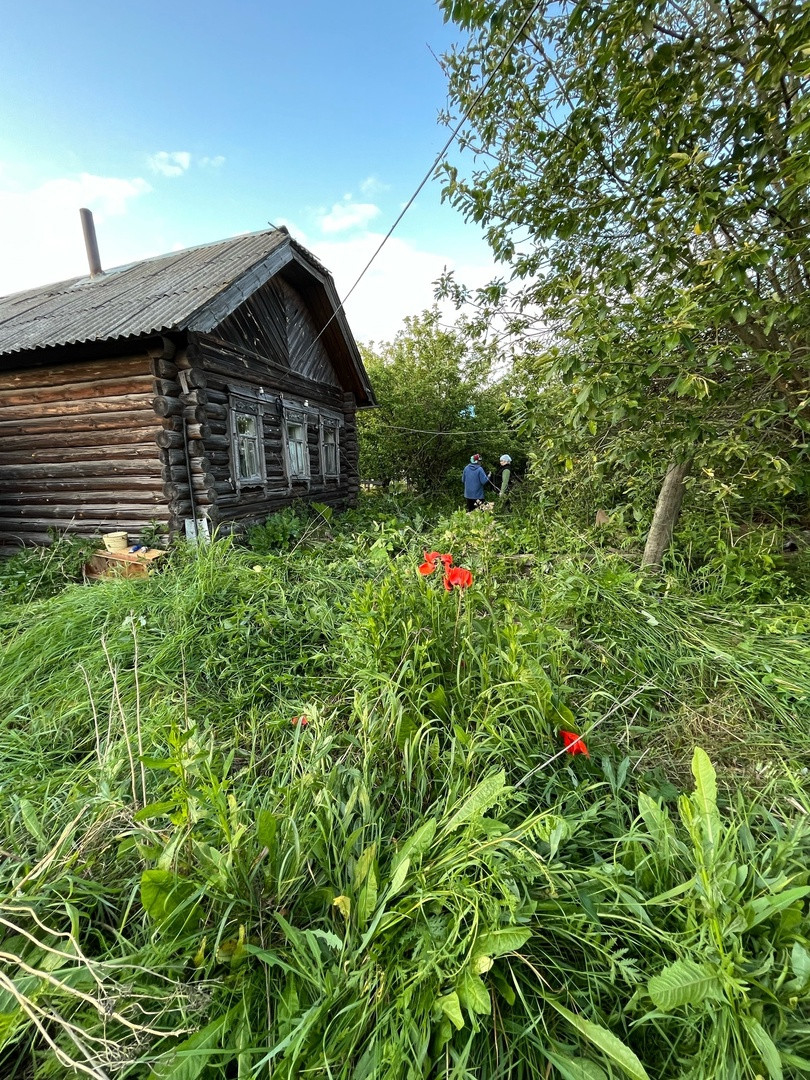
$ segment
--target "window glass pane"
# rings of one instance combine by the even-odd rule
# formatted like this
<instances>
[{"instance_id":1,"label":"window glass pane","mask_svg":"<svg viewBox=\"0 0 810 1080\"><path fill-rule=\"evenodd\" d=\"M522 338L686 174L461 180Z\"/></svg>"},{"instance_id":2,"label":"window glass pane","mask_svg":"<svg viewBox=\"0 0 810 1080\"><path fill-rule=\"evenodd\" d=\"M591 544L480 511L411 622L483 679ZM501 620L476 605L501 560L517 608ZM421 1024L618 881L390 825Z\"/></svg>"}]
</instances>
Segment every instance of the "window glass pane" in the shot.
<instances>
[{"instance_id":1,"label":"window glass pane","mask_svg":"<svg viewBox=\"0 0 810 1080\"><path fill-rule=\"evenodd\" d=\"M288 444L291 474L295 476L306 476L308 472L306 465L307 442L306 444L306 428L304 424L289 421L287 426L288 438Z\"/></svg>"},{"instance_id":2,"label":"window glass pane","mask_svg":"<svg viewBox=\"0 0 810 1080\"><path fill-rule=\"evenodd\" d=\"M238 471L240 480L261 480L260 455L257 418L251 414L237 413L235 418L237 450Z\"/></svg>"},{"instance_id":3,"label":"window glass pane","mask_svg":"<svg viewBox=\"0 0 810 1080\"><path fill-rule=\"evenodd\" d=\"M325 475L330 476L335 476L338 472L337 445L337 428L333 427L324 427L323 432L323 470Z\"/></svg>"}]
</instances>

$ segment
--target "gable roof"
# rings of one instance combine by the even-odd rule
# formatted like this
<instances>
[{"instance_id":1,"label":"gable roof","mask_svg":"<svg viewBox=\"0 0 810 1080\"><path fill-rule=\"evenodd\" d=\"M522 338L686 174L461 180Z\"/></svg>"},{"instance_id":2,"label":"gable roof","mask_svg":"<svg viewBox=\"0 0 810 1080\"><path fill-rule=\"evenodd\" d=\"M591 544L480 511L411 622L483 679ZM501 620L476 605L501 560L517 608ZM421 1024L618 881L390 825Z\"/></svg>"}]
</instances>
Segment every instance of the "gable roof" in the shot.
<instances>
[{"instance_id":1,"label":"gable roof","mask_svg":"<svg viewBox=\"0 0 810 1080\"><path fill-rule=\"evenodd\" d=\"M288 268L297 279L319 288L322 324L339 308L339 301L330 273L283 228L254 233L179 251L108 270L93 279L86 276L0 297L0 357L23 351L187 330L209 332L276 273ZM374 398L354 339L341 308L324 332L324 340L344 354L343 370L349 368L359 404L374 404Z\"/></svg>"}]
</instances>

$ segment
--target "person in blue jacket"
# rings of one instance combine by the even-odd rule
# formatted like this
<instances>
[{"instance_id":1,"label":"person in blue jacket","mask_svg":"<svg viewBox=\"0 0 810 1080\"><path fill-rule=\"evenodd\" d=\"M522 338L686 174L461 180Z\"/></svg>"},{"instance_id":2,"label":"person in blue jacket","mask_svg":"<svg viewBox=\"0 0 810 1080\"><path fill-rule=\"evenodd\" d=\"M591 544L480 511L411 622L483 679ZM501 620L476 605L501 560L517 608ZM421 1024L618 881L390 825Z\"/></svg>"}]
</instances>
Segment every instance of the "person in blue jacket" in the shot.
<instances>
[{"instance_id":1,"label":"person in blue jacket","mask_svg":"<svg viewBox=\"0 0 810 1080\"><path fill-rule=\"evenodd\" d=\"M469 464L463 469L462 476L467 512L473 511L482 505L484 498L486 486L489 480L489 476L482 467L480 454L473 454Z\"/></svg>"}]
</instances>

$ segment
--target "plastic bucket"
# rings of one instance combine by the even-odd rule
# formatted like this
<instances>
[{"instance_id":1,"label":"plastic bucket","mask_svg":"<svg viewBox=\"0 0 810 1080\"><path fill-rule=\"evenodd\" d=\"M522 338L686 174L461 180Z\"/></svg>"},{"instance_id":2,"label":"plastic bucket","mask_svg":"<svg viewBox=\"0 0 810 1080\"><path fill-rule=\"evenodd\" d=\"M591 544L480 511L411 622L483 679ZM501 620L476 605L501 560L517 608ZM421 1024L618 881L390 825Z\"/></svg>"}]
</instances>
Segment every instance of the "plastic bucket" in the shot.
<instances>
[{"instance_id":1,"label":"plastic bucket","mask_svg":"<svg viewBox=\"0 0 810 1080\"><path fill-rule=\"evenodd\" d=\"M123 531L103 534L102 540L107 551L112 552L119 552L127 550L129 545L128 534Z\"/></svg>"}]
</instances>

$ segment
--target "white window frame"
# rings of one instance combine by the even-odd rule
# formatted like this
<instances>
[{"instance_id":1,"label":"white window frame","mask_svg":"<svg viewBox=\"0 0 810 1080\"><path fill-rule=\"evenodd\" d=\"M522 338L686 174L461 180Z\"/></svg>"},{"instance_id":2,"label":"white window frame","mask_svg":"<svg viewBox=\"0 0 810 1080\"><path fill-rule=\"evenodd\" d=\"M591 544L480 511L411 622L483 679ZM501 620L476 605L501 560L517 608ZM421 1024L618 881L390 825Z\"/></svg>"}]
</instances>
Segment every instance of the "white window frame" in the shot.
<instances>
[{"instance_id":1,"label":"white window frame","mask_svg":"<svg viewBox=\"0 0 810 1080\"><path fill-rule=\"evenodd\" d=\"M309 482L311 474L310 469L308 418L306 410L285 408L283 420L283 439L286 471L289 483L296 482ZM290 425L303 427L303 471L293 468L292 456L290 450Z\"/></svg>"},{"instance_id":2,"label":"white window frame","mask_svg":"<svg viewBox=\"0 0 810 1080\"><path fill-rule=\"evenodd\" d=\"M321 415L319 419L319 453L321 473L324 480L339 480L341 468L340 453L340 433L341 423L337 418ZM327 471L325 431L334 432L335 463L334 471Z\"/></svg>"},{"instance_id":3,"label":"white window frame","mask_svg":"<svg viewBox=\"0 0 810 1080\"><path fill-rule=\"evenodd\" d=\"M244 395L232 389L229 395L230 436L231 475L233 486L238 490L244 487L256 487L266 485L266 464L261 403L247 391ZM249 417L255 422L258 472L248 477L241 476L240 468L240 440L245 437L239 434L238 421L241 416Z\"/></svg>"}]
</instances>

